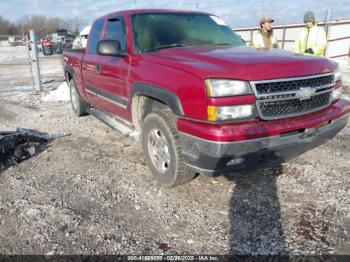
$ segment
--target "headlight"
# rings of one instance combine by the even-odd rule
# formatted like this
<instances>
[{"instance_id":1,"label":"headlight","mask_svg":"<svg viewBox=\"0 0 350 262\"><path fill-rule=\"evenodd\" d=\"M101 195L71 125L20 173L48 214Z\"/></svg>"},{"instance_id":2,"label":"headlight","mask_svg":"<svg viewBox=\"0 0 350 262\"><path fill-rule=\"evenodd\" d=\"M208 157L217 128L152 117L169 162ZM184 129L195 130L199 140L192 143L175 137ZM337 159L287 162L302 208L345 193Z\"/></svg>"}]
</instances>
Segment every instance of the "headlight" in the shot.
<instances>
[{"instance_id":1,"label":"headlight","mask_svg":"<svg viewBox=\"0 0 350 262\"><path fill-rule=\"evenodd\" d=\"M340 81L342 81L342 74L340 68L338 67L334 72L334 74L335 82Z\"/></svg>"},{"instance_id":2,"label":"headlight","mask_svg":"<svg viewBox=\"0 0 350 262\"><path fill-rule=\"evenodd\" d=\"M251 88L248 82L247 81L243 81L226 79L209 79L205 80L205 82L206 87L207 91L207 95L210 97L222 97L233 96L251 94L252 92Z\"/></svg>"},{"instance_id":3,"label":"headlight","mask_svg":"<svg viewBox=\"0 0 350 262\"><path fill-rule=\"evenodd\" d=\"M208 119L209 121L213 121L236 120L246 119L256 117L255 105L239 105L237 106L208 106Z\"/></svg>"}]
</instances>

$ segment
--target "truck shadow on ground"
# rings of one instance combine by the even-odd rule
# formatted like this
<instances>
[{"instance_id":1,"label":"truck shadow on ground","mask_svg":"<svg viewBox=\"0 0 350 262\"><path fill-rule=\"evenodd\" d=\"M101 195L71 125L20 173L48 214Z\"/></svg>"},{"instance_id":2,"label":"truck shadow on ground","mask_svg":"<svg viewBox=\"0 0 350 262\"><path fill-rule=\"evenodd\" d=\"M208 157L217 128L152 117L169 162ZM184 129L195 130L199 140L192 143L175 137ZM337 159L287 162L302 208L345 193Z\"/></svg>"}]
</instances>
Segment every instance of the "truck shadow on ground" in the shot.
<instances>
[{"instance_id":1,"label":"truck shadow on ground","mask_svg":"<svg viewBox=\"0 0 350 262\"><path fill-rule=\"evenodd\" d=\"M282 226L282 220L276 182L278 177L283 171L282 166L265 169L258 171L225 175L226 178L235 184L230 202L229 212L230 226L229 238L230 246L230 253L236 255L275 255L279 254L284 255L288 255L288 249L286 244Z\"/></svg>"}]
</instances>

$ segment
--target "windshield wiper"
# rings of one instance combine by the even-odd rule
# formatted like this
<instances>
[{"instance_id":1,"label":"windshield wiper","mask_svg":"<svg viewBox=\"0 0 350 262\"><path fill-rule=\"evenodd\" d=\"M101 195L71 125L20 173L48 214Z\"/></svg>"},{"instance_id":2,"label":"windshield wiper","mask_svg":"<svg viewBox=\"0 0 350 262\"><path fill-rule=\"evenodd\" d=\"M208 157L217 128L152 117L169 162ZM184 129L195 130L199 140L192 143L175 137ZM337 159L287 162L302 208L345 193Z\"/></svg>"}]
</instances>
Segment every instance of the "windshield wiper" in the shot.
<instances>
[{"instance_id":1,"label":"windshield wiper","mask_svg":"<svg viewBox=\"0 0 350 262\"><path fill-rule=\"evenodd\" d=\"M164 49L169 48L181 47L192 46L189 44L174 43L172 44L161 45L154 48L156 50Z\"/></svg>"}]
</instances>

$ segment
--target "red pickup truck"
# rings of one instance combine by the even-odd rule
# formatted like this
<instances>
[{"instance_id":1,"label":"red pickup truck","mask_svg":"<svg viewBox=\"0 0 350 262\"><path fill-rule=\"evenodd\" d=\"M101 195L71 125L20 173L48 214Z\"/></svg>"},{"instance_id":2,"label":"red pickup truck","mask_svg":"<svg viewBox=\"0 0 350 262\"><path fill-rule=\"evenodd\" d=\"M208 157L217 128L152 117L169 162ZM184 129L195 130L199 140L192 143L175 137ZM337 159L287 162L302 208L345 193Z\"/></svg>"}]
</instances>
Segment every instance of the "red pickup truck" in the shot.
<instances>
[{"instance_id":1,"label":"red pickup truck","mask_svg":"<svg viewBox=\"0 0 350 262\"><path fill-rule=\"evenodd\" d=\"M342 89L342 78L336 63L326 58L298 55L288 51L247 48L241 39L217 16L205 13L168 10L128 10L113 13L97 19L91 28L86 49L78 51L67 50L62 54L65 77L70 87L71 101L74 112L79 116L92 114L126 136L136 139L141 138L146 162L154 176L162 186L171 187L191 180L197 173L217 175L225 172L244 171L280 164L322 144L336 135L347 124L350 102L340 98Z\"/></svg>"}]
</instances>

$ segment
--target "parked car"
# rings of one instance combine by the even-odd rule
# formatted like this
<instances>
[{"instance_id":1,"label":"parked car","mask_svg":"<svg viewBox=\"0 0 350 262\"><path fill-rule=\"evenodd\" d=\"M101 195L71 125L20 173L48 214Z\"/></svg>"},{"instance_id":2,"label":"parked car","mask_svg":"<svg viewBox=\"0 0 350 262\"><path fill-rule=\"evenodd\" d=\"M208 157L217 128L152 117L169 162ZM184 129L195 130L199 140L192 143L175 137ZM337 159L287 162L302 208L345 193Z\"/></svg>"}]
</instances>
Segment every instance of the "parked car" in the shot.
<instances>
[{"instance_id":1,"label":"parked car","mask_svg":"<svg viewBox=\"0 0 350 262\"><path fill-rule=\"evenodd\" d=\"M26 44L26 40L25 37L21 36L11 36L9 37L8 38L8 44L11 46L16 46L20 45L22 46Z\"/></svg>"},{"instance_id":2,"label":"parked car","mask_svg":"<svg viewBox=\"0 0 350 262\"><path fill-rule=\"evenodd\" d=\"M190 181L197 173L213 175L278 165L322 144L333 137L347 125L350 102L340 98L342 90L342 78L337 64L326 58L299 55L283 50L260 50L245 46L241 39L218 17L208 13L165 10L131 10L116 12L99 18L94 22L88 37L87 49L64 51L62 57L65 76L70 88L71 103L74 111L78 116L92 114L127 137L141 140L146 162L154 176L162 186L171 187Z\"/></svg>"},{"instance_id":3,"label":"parked car","mask_svg":"<svg viewBox=\"0 0 350 262\"><path fill-rule=\"evenodd\" d=\"M54 51L53 43L51 39L47 38L45 38L40 40L41 48L42 51L45 56L48 55L53 55Z\"/></svg>"}]
</instances>

